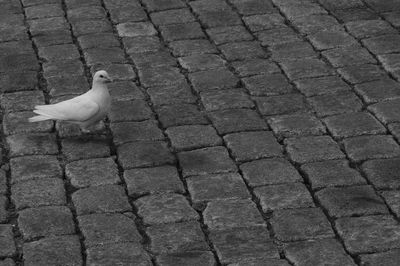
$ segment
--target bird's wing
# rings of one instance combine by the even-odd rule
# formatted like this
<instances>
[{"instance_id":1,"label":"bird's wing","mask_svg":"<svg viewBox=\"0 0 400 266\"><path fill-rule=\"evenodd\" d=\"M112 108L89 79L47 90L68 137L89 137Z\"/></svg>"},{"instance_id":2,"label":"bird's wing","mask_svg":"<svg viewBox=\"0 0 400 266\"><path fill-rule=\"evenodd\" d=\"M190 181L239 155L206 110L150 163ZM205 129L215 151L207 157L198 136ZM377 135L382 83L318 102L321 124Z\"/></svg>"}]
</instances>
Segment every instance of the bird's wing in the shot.
<instances>
[{"instance_id":1,"label":"bird's wing","mask_svg":"<svg viewBox=\"0 0 400 266\"><path fill-rule=\"evenodd\" d=\"M100 108L98 104L87 97L77 97L72 99L61 102L55 104L47 105L41 105L35 106L34 112L41 115L46 116L52 119L60 120L73 121L84 121L89 119L95 115L99 110Z\"/></svg>"}]
</instances>

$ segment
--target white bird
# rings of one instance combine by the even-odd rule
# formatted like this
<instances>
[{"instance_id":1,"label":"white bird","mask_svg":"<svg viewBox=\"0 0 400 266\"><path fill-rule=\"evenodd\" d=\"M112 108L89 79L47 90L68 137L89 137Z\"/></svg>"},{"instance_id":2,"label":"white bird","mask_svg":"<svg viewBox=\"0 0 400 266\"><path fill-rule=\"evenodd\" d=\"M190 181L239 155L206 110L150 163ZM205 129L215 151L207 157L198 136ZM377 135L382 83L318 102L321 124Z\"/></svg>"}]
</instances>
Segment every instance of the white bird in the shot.
<instances>
[{"instance_id":1,"label":"white bird","mask_svg":"<svg viewBox=\"0 0 400 266\"><path fill-rule=\"evenodd\" d=\"M93 79L92 88L84 94L71 99L54 104L46 105L39 105L35 106L33 112L39 115L29 118L29 122L35 122L47 120L61 120L80 125L81 131L86 133L91 131L88 128L100 121L108 114L111 104L111 98L106 84L113 81L105 70L100 70L95 73Z\"/></svg>"}]
</instances>

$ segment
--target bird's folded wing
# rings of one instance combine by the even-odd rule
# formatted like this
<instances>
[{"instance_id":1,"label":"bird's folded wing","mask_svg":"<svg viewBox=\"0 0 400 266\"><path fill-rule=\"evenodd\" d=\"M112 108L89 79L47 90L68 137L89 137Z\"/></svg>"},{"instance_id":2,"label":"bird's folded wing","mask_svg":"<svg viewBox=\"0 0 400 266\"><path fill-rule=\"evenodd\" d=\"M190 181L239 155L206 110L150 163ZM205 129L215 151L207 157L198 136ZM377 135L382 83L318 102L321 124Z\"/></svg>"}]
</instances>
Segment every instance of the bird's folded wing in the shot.
<instances>
[{"instance_id":1,"label":"bird's folded wing","mask_svg":"<svg viewBox=\"0 0 400 266\"><path fill-rule=\"evenodd\" d=\"M97 103L86 98L80 99L75 98L55 104L49 105L41 105L35 106L34 112L38 114L46 116L53 119L63 120L70 121L84 121L89 119L95 115L100 109Z\"/></svg>"}]
</instances>

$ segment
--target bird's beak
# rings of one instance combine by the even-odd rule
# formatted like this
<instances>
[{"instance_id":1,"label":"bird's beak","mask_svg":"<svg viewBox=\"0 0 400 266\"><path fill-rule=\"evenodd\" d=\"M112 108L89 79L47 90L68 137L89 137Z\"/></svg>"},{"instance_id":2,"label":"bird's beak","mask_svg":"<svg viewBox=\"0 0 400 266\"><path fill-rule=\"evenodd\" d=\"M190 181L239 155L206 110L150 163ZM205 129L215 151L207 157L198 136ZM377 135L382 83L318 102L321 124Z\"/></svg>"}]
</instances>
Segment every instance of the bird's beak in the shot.
<instances>
[{"instance_id":1,"label":"bird's beak","mask_svg":"<svg viewBox=\"0 0 400 266\"><path fill-rule=\"evenodd\" d=\"M109 77L107 78L106 79L106 83L110 83L113 82L113 79Z\"/></svg>"}]
</instances>

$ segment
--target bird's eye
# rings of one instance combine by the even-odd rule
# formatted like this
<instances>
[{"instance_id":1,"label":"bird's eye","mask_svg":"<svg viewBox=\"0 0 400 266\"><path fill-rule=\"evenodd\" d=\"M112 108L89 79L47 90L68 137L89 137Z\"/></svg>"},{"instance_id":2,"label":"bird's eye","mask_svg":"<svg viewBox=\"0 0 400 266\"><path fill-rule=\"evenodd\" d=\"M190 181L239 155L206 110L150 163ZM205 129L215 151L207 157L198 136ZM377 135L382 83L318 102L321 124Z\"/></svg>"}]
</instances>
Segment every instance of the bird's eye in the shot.
<instances>
[{"instance_id":1,"label":"bird's eye","mask_svg":"<svg viewBox=\"0 0 400 266\"><path fill-rule=\"evenodd\" d=\"M104 76L102 75L98 76L101 78L104 78Z\"/></svg>"}]
</instances>

